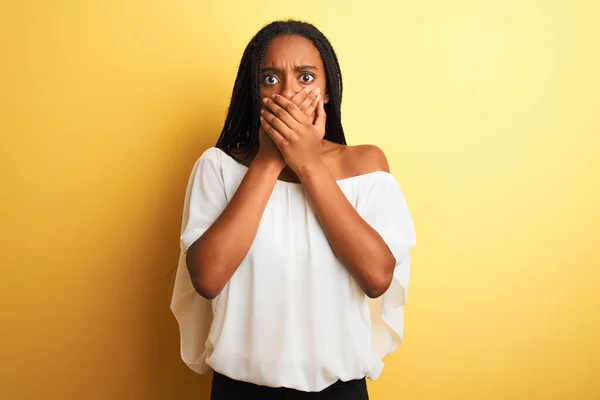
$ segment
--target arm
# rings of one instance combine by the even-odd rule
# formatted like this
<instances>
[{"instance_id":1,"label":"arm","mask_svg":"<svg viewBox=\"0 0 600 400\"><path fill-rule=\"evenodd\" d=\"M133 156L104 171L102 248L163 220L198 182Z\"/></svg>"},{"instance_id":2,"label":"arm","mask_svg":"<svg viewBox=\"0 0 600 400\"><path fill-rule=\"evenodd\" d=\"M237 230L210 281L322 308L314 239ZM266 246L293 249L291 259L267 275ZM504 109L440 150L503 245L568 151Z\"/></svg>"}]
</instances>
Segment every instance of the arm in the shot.
<instances>
[{"instance_id":1,"label":"arm","mask_svg":"<svg viewBox=\"0 0 600 400\"><path fill-rule=\"evenodd\" d=\"M298 175L301 180L324 231L332 248L343 264L368 296L374 298L381 296L391 284L396 260L382 238L358 213L350 203L329 172L328 168L321 162L316 162L298 170ZM381 170L390 172L384 154L377 147L371 146L367 149L370 156L360 158L369 160L371 170Z\"/></svg>"},{"instance_id":2,"label":"arm","mask_svg":"<svg viewBox=\"0 0 600 400\"><path fill-rule=\"evenodd\" d=\"M202 296L208 299L213 299L221 292L246 255L255 237L261 218L278 176L283 166L258 155L252 163L233 197L221 214L205 233L188 248L186 256L186 262L194 288Z\"/></svg>"}]
</instances>

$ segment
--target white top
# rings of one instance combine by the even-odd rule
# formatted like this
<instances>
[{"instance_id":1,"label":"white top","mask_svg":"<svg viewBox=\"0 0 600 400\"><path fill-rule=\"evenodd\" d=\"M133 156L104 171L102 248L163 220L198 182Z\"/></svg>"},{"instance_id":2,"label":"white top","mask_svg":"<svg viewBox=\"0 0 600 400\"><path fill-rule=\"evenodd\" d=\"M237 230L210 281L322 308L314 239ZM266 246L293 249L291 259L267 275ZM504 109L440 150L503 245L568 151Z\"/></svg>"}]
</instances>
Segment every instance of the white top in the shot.
<instances>
[{"instance_id":1,"label":"white top","mask_svg":"<svg viewBox=\"0 0 600 400\"><path fill-rule=\"evenodd\" d=\"M379 171L339 180L338 185L359 214L379 233L397 260L392 284L381 298L374 300L368 298L335 255L305 194L302 184L277 181L263 215L255 238L246 256L221 293L212 301L204 299L194 290L186 265L185 254L189 246L207 230L228 204L248 169L214 146L204 152L193 167L187 188L182 222L181 251L171 306L180 328L182 360L194 371L205 374L211 368L234 379L272 387L286 387L304 391L320 391L340 379L345 381L365 377L376 380L383 368L382 358L396 349L403 340L403 307L406 301L409 278L409 250L416 244L413 223L401 189L391 174Z\"/></svg>"}]
</instances>

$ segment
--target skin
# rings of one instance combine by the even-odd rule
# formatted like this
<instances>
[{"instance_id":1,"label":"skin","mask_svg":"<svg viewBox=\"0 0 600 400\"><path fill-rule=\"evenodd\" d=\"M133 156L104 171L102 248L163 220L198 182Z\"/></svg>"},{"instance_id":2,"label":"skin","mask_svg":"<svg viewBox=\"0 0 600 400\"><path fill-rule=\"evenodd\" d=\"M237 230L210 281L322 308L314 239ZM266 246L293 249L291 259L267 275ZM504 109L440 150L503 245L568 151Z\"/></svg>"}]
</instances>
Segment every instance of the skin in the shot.
<instances>
[{"instance_id":1,"label":"skin","mask_svg":"<svg viewBox=\"0 0 600 400\"><path fill-rule=\"evenodd\" d=\"M328 101L324 68L319 52L308 39L298 36L282 36L274 38L267 48L263 60L261 128L259 132L260 145L247 164L248 170L238 189L225 209L213 224L188 250L186 260L194 286L203 297L212 299L221 292L247 253L257 232L261 217L277 180L301 183L318 218L332 248L342 263L367 295L372 298L380 297L392 282L395 260L382 238L355 210L337 184L338 180L379 170L389 172L388 164L383 151L372 145L343 146L324 139L326 117L323 105Z\"/></svg>"}]
</instances>

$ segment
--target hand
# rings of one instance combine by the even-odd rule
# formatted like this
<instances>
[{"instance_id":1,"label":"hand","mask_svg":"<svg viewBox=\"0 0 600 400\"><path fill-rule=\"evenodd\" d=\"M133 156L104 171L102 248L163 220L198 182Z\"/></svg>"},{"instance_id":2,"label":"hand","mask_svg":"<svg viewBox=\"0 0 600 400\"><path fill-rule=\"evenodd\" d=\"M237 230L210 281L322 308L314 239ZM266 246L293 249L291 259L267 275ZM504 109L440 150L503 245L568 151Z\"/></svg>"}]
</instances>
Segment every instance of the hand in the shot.
<instances>
[{"instance_id":1,"label":"hand","mask_svg":"<svg viewBox=\"0 0 600 400\"><path fill-rule=\"evenodd\" d=\"M295 94L290 100L295 104L311 119L313 124L317 127L321 137L325 137L325 129L326 115L324 109L324 105L321 100L319 88L310 89L306 88Z\"/></svg>"},{"instance_id":2,"label":"hand","mask_svg":"<svg viewBox=\"0 0 600 400\"><path fill-rule=\"evenodd\" d=\"M316 111L319 111L320 99L320 88L309 89L311 88L305 88L294 95L290 100L299 107L299 109L305 113L311 120L314 125L322 120L323 124L319 124L318 128L321 133L321 136L324 137L325 133L325 119L317 119ZM323 117L325 114L323 111Z\"/></svg>"},{"instance_id":3,"label":"hand","mask_svg":"<svg viewBox=\"0 0 600 400\"><path fill-rule=\"evenodd\" d=\"M293 102L280 95L274 95L273 99L263 98L265 109L261 110L261 126L278 148L288 166L297 173L310 166L321 161L319 153L319 147L324 135L325 117L323 98L317 93L318 103L316 114L315 123Z\"/></svg>"},{"instance_id":4,"label":"hand","mask_svg":"<svg viewBox=\"0 0 600 400\"><path fill-rule=\"evenodd\" d=\"M325 131L325 113L321 102L320 89L316 88L312 89L306 88L296 93L290 100L293 103L308 117L318 129L320 137L324 137ZM283 157L275 144L266 132L261 124L259 131L259 142L261 145L257 157L268 160L280 169L285 168L285 161Z\"/></svg>"}]
</instances>

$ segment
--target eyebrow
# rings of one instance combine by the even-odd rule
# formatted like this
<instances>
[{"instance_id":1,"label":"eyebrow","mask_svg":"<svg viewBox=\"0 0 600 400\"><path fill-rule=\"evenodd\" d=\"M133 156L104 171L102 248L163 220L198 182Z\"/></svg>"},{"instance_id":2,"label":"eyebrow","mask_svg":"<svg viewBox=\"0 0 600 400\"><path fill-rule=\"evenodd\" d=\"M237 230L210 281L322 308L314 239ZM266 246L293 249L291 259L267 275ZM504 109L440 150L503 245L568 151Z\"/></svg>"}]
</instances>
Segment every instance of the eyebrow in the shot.
<instances>
[{"instance_id":1,"label":"eyebrow","mask_svg":"<svg viewBox=\"0 0 600 400\"><path fill-rule=\"evenodd\" d=\"M310 70L317 70L319 69L315 66L309 65L303 65L293 68L297 71ZM281 69L274 67L264 67L261 72L264 73L280 73Z\"/></svg>"}]
</instances>

